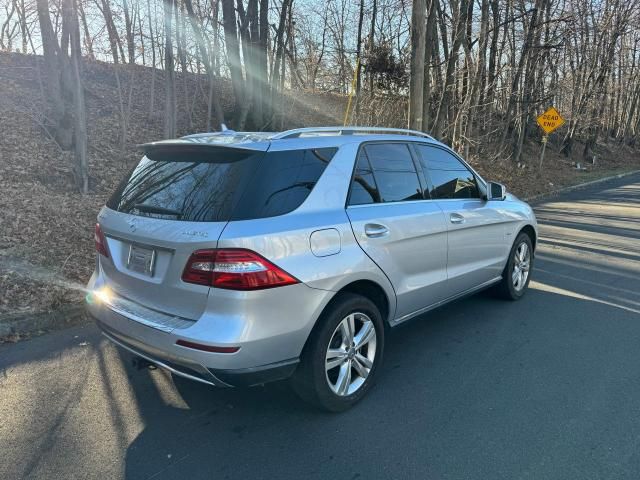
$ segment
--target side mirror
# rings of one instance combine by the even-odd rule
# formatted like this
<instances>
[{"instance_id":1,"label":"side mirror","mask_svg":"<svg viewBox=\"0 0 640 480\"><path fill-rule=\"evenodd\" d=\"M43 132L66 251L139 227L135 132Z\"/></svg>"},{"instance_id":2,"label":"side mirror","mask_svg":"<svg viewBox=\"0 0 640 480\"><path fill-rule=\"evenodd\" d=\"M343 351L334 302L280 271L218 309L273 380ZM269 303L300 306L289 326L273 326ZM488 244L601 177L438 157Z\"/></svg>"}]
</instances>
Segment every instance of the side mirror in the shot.
<instances>
[{"instance_id":1,"label":"side mirror","mask_svg":"<svg viewBox=\"0 0 640 480\"><path fill-rule=\"evenodd\" d=\"M488 182L487 187L487 201L496 200L501 201L505 200L506 196L506 187L500 183L492 182Z\"/></svg>"}]
</instances>

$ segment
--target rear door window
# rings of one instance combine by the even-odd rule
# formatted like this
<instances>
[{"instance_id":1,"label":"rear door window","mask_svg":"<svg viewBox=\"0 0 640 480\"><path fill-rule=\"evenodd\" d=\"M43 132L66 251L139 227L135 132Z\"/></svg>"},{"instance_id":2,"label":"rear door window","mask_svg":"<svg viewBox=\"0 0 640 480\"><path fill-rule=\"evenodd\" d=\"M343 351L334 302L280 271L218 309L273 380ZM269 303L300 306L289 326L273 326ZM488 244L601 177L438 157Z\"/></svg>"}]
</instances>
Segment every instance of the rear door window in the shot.
<instances>
[{"instance_id":1,"label":"rear door window","mask_svg":"<svg viewBox=\"0 0 640 480\"><path fill-rule=\"evenodd\" d=\"M152 152L145 156L125 179L107 202L107 206L113 210L136 215L174 220L212 222L269 217L290 212L301 205L313 188L337 149L333 148L322 149L267 152L243 151L223 148L214 151L190 148L186 151L168 148L160 152Z\"/></svg>"},{"instance_id":2,"label":"rear door window","mask_svg":"<svg viewBox=\"0 0 640 480\"><path fill-rule=\"evenodd\" d=\"M402 143L376 143L365 145L364 150L370 163L379 193L380 199L383 203L424 199L417 172L407 145Z\"/></svg>"},{"instance_id":3,"label":"rear door window","mask_svg":"<svg viewBox=\"0 0 640 480\"><path fill-rule=\"evenodd\" d=\"M367 155L362 148L359 153L350 189L349 205L357 205L379 203L382 201L373 175L373 171L371 167Z\"/></svg>"}]
</instances>

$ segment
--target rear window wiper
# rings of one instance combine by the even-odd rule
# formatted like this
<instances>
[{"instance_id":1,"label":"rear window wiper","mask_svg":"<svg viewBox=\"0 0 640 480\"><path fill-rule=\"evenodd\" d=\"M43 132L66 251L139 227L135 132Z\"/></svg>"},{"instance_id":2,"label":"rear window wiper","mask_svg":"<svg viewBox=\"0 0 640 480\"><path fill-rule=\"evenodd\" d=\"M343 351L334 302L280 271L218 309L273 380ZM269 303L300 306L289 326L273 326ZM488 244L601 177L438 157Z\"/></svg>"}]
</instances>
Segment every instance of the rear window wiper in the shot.
<instances>
[{"instance_id":1,"label":"rear window wiper","mask_svg":"<svg viewBox=\"0 0 640 480\"><path fill-rule=\"evenodd\" d=\"M137 203L139 204L134 204L134 208L142 212L159 214L164 215L174 215L180 217L184 214L180 211L172 209L141 203Z\"/></svg>"}]
</instances>

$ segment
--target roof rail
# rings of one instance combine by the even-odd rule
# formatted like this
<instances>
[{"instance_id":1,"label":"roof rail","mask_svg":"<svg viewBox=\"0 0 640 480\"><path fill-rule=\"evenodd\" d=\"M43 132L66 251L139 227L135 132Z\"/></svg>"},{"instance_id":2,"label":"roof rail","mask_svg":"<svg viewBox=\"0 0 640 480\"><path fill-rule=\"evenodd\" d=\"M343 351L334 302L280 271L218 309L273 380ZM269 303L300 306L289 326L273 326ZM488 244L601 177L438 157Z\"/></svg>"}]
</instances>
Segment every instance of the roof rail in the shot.
<instances>
[{"instance_id":1,"label":"roof rail","mask_svg":"<svg viewBox=\"0 0 640 480\"><path fill-rule=\"evenodd\" d=\"M339 135L351 135L357 133L388 134L410 135L433 139L433 137L423 132L413 130L393 128L379 127L340 126L330 126L328 127L312 127L293 129L278 133L272 136L271 139L280 139L297 138L306 134L318 134L335 132Z\"/></svg>"}]
</instances>

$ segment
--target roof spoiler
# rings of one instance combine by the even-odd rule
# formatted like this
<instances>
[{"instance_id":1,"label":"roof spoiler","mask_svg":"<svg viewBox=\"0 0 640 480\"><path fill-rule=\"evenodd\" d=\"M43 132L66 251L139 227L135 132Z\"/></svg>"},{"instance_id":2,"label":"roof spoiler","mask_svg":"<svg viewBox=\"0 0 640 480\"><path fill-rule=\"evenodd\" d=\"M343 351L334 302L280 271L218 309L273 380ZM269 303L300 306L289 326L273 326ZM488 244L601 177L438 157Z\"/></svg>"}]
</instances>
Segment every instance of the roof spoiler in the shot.
<instances>
[{"instance_id":1,"label":"roof spoiler","mask_svg":"<svg viewBox=\"0 0 640 480\"><path fill-rule=\"evenodd\" d=\"M185 161L204 162L229 163L243 159L255 153L266 151L268 147L268 143L258 142L242 144L226 143L209 143L186 140L167 140L137 145L138 147L149 159L160 161Z\"/></svg>"},{"instance_id":2,"label":"roof spoiler","mask_svg":"<svg viewBox=\"0 0 640 480\"><path fill-rule=\"evenodd\" d=\"M165 153L202 154L206 152L211 153L217 152L220 153L224 152L229 153L234 152L248 154L246 153L265 151L269 148L269 142L249 142L245 143L235 142L202 142L192 139L187 140L162 140L158 142L143 143L137 146L147 156L155 154Z\"/></svg>"}]
</instances>

